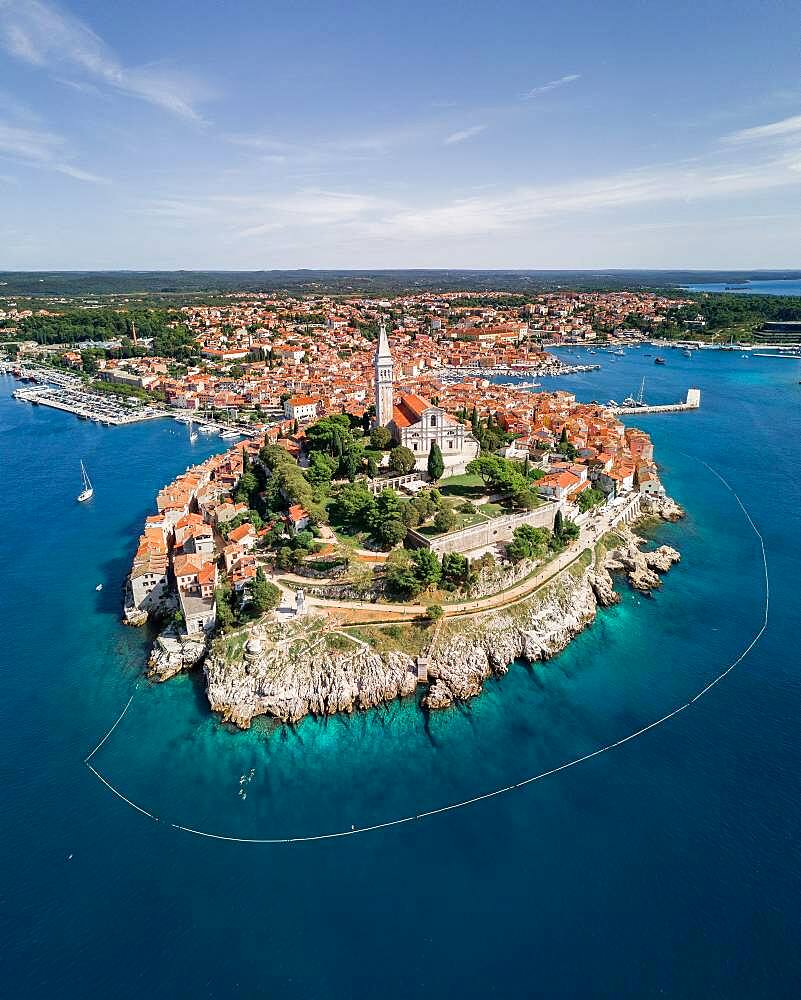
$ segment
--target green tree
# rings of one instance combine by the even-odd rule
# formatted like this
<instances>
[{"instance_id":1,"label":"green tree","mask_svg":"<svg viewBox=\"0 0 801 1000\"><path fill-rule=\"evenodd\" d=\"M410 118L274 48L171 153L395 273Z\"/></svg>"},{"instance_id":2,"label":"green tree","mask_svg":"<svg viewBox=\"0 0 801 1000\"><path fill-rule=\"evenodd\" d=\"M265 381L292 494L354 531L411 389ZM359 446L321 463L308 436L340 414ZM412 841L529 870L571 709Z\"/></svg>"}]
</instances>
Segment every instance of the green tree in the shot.
<instances>
[{"instance_id":1,"label":"green tree","mask_svg":"<svg viewBox=\"0 0 801 1000\"><path fill-rule=\"evenodd\" d=\"M456 523L456 517L451 507L443 503L439 508L434 516L433 525L438 532L446 533L453 529Z\"/></svg>"},{"instance_id":2,"label":"green tree","mask_svg":"<svg viewBox=\"0 0 801 1000\"><path fill-rule=\"evenodd\" d=\"M412 471L415 465L415 456L411 450L403 446L397 446L391 450L389 457L389 468L394 472L400 474L406 474Z\"/></svg>"},{"instance_id":3,"label":"green tree","mask_svg":"<svg viewBox=\"0 0 801 1000\"><path fill-rule=\"evenodd\" d=\"M331 456L323 452L316 451L311 453L309 461L309 465L306 471L306 475L308 479L312 484L317 486L329 484L337 471L338 465L337 460Z\"/></svg>"},{"instance_id":4,"label":"green tree","mask_svg":"<svg viewBox=\"0 0 801 1000\"><path fill-rule=\"evenodd\" d=\"M224 631L230 628L234 623L234 615L230 601L230 588L220 588L215 589L214 593L216 608L216 623L217 627L220 631Z\"/></svg>"},{"instance_id":5,"label":"green tree","mask_svg":"<svg viewBox=\"0 0 801 1000\"><path fill-rule=\"evenodd\" d=\"M369 436L370 444L371 448L378 450L386 450L390 447L392 440L390 431L385 427L375 427L370 431Z\"/></svg>"},{"instance_id":6,"label":"green tree","mask_svg":"<svg viewBox=\"0 0 801 1000\"><path fill-rule=\"evenodd\" d=\"M442 558L442 578L445 583L451 586L456 587L462 586L468 581L470 574L470 566L467 557L459 553L445 553Z\"/></svg>"},{"instance_id":7,"label":"green tree","mask_svg":"<svg viewBox=\"0 0 801 1000\"><path fill-rule=\"evenodd\" d=\"M441 564L436 554L428 549L416 549L412 554L412 562L414 574L423 589L427 589L437 583L441 577Z\"/></svg>"},{"instance_id":8,"label":"green tree","mask_svg":"<svg viewBox=\"0 0 801 1000\"><path fill-rule=\"evenodd\" d=\"M578 499L578 505L581 511L585 512L603 504L606 500L606 495L600 490L596 488L589 488L580 493Z\"/></svg>"},{"instance_id":9,"label":"green tree","mask_svg":"<svg viewBox=\"0 0 801 1000\"><path fill-rule=\"evenodd\" d=\"M423 588L416 574L410 553L404 549L398 549L390 554L385 564L385 580L390 590L407 598L416 596Z\"/></svg>"},{"instance_id":10,"label":"green tree","mask_svg":"<svg viewBox=\"0 0 801 1000\"><path fill-rule=\"evenodd\" d=\"M432 481L436 482L441 478L444 472L444 459L440 448L436 441L432 441L429 452L427 463L427 472Z\"/></svg>"},{"instance_id":11,"label":"green tree","mask_svg":"<svg viewBox=\"0 0 801 1000\"><path fill-rule=\"evenodd\" d=\"M268 581L262 569L258 566L255 579L251 587L251 600L256 612L262 614L279 606L281 599L281 591L277 586Z\"/></svg>"},{"instance_id":12,"label":"green tree","mask_svg":"<svg viewBox=\"0 0 801 1000\"><path fill-rule=\"evenodd\" d=\"M437 622L444 616L444 610L439 604L432 604L427 607L426 616L432 622Z\"/></svg>"}]
</instances>

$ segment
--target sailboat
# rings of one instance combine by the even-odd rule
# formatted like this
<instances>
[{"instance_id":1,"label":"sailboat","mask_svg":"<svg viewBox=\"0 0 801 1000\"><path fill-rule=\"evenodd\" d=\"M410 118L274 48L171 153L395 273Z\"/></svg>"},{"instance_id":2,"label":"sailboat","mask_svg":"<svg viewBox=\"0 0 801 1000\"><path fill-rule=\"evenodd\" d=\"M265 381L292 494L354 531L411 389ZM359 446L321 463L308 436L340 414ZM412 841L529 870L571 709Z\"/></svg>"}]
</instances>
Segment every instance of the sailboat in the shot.
<instances>
[{"instance_id":1,"label":"sailboat","mask_svg":"<svg viewBox=\"0 0 801 1000\"><path fill-rule=\"evenodd\" d=\"M189 435L189 439L190 443L194 444L198 439L198 433L194 426L193 420L190 420L188 425Z\"/></svg>"},{"instance_id":2,"label":"sailboat","mask_svg":"<svg viewBox=\"0 0 801 1000\"><path fill-rule=\"evenodd\" d=\"M76 498L77 502L82 502L90 500L93 496L93 487L81 459L80 467L84 488Z\"/></svg>"},{"instance_id":3,"label":"sailboat","mask_svg":"<svg viewBox=\"0 0 801 1000\"><path fill-rule=\"evenodd\" d=\"M643 406L645 403L644 399L645 377L642 380L638 398L634 398L633 396L626 397L623 401L622 405L629 408Z\"/></svg>"}]
</instances>

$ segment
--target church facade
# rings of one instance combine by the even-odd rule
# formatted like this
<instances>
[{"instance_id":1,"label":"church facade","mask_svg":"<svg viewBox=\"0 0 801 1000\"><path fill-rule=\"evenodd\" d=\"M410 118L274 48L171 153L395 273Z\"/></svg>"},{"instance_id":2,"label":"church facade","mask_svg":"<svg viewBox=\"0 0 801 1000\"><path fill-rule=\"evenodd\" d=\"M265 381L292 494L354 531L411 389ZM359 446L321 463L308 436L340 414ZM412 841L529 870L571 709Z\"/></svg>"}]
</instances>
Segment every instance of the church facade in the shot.
<instances>
[{"instance_id":1,"label":"church facade","mask_svg":"<svg viewBox=\"0 0 801 1000\"><path fill-rule=\"evenodd\" d=\"M415 394L394 391L393 366L386 330L382 324L374 361L376 413L375 424L389 429L395 444L408 448L415 455L417 471L425 471L432 442L436 442L441 450L445 467L444 477L464 474L466 465L478 455L480 448L475 438L456 420L444 410Z\"/></svg>"}]
</instances>

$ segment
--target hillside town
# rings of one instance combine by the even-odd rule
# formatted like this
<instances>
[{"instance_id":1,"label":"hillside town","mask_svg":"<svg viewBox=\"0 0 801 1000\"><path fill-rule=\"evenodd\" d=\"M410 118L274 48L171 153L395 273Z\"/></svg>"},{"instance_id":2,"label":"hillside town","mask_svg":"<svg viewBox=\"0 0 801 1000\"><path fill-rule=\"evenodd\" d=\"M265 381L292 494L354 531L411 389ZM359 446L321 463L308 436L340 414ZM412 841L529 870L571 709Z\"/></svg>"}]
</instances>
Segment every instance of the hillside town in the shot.
<instances>
[{"instance_id":1,"label":"hillside town","mask_svg":"<svg viewBox=\"0 0 801 1000\"><path fill-rule=\"evenodd\" d=\"M579 403L570 392L537 393L476 378L438 389L437 401L419 394L435 385L420 371L403 380L383 321L372 355L372 377L350 387L362 397L336 407L297 393L284 399L284 416L255 436L187 470L158 494L155 513L146 519L129 578L124 615L130 624L142 624L150 617L165 619L182 634L200 636L282 606L293 615L304 603L304 580L336 584L322 594L341 595L332 604L343 608L357 601L409 602L423 591L469 593L487 566L509 566L524 557L544 562L582 540L582 526L614 508L638 514L640 496L663 497L650 439L643 431L625 427L604 405Z\"/></svg>"}]
</instances>

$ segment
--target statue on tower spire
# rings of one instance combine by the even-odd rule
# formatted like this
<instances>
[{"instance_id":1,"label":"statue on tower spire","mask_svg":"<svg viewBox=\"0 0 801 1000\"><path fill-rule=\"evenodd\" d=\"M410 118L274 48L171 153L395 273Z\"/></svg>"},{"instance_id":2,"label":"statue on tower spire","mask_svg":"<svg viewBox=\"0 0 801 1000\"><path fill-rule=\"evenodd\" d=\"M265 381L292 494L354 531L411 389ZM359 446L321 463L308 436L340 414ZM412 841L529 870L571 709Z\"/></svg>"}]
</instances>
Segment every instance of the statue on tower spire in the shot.
<instances>
[{"instance_id":1,"label":"statue on tower spire","mask_svg":"<svg viewBox=\"0 0 801 1000\"><path fill-rule=\"evenodd\" d=\"M393 393L393 363L385 324L382 317L377 345L374 360L375 388L375 426L385 427L392 421L394 404Z\"/></svg>"}]
</instances>

